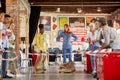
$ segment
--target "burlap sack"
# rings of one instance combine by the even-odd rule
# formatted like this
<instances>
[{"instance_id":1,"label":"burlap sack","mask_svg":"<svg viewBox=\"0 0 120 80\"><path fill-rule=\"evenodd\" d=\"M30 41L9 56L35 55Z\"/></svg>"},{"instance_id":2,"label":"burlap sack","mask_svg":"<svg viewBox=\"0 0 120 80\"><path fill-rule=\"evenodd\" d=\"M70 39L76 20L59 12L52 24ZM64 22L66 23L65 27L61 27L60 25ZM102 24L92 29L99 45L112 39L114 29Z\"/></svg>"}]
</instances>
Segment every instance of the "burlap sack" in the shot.
<instances>
[{"instance_id":1,"label":"burlap sack","mask_svg":"<svg viewBox=\"0 0 120 80\"><path fill-rule=\"evenodd\" d=\"M69 62L67 63L61 64L59 67L59 72L74 72L75 70L74 62Z\"/></svg>"}]
</instances>

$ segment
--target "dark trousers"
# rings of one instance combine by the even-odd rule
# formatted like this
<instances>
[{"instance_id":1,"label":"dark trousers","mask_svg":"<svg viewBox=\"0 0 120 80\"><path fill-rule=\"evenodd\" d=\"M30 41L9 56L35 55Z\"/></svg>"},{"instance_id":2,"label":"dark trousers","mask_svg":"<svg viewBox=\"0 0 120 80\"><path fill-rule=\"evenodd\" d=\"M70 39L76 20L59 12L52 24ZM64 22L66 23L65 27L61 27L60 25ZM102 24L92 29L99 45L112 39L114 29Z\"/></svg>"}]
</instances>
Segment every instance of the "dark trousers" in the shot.
<instances>
[{"instance_id":1,"label":"dark trousers","mask_svg":"<svg viewBox=\"0 0 120 80\"><path fill-rule=\"evenodd\" d=\"M7 65L7 61L6 60L2 60L2 71L1 76L3 77L7 75L7 70L6 69ZM5 52L2 54L2 58L7 59L8 58L8 54L9 53Z\"/></svg>"}]
</instances>

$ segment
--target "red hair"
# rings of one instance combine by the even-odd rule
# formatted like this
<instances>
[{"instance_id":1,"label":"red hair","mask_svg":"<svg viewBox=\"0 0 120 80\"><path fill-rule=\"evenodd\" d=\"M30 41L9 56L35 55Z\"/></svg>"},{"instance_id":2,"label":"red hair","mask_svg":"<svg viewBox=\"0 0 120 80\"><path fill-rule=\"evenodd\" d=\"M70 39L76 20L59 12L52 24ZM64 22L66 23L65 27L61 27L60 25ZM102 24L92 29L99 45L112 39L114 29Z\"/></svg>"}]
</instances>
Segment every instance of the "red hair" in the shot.
<instances>
[{"instance_id":1,"label":"red hair","mask_svg":"<svg viewBox=\"0 0 120 80\"><path fill-rule=\"evenodd\" d=\"M69 33L71 33L70 28L71 27L67 24L64 24L64 29L65 27L69 29L68 30L64 32Z\"/></svg>"}]
</instances>

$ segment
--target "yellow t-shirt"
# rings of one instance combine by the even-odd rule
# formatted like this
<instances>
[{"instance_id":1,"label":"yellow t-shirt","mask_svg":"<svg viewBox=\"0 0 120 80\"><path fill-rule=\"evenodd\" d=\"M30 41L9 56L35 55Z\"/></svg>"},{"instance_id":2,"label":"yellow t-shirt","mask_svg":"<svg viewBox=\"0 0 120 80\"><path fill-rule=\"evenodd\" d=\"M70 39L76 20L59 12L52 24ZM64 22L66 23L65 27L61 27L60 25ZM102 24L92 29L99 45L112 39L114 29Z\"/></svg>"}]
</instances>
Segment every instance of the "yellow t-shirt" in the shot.
<instances>
[{"instance_id":1,"label":"yellow t-shirt","mask_svg":"<svg viewBox=\"0 0 120 80\"><path fill-rule=\"evenodd\" d=\"M45 44L45 35L40 33L37 33L36 36L36 47L40 50L46 50L45 47L46 47Z\"/></svg>"}]
</instances>

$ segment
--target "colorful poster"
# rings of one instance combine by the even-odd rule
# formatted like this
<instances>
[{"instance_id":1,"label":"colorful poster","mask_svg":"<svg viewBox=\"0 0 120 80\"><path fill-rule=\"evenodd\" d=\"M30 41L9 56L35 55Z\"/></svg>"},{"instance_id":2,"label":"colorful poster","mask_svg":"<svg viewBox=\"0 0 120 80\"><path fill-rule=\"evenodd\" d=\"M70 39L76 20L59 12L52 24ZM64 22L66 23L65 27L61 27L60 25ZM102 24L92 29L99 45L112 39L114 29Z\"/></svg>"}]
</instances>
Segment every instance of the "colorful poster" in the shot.
<instances>
[{"instance_id":1,"label":"colorful poster","mask_svg":"<svg viewBox=\"0 0 120 80\"><path fill-rule=\"evenodd\" d=\"M85 18L83 17L71 17L69 18L69 22L71 29L71 31L78 36L78 41L73 42L73 45L81 45L82 43L81 38L85 38L86 36L85 23Z\"/></svg>"},{"instance_id":2,"label":"colorful poster","mask_svg":"<svg viewBox=\"0 0 120 80\"><path fill-rule=\"evenodd\" d=\"M49 16L40 16L40 22L38 23L43 24L44 24L44 27L45 31L50 31L51 29L51 17Z\"/></svg>"},{"instance_id":3,"label":"colorful poster","mask_svg":"<svg viewBox=\"0 0 120 80\"><path fill-rule=\"evenodd\" d=\"M83 17L70 17L69 19L69 23L71 28L78 27L85 27L85 18Z\"/></svg>"},{"instance_id":4,"label":"colorful poster","mask_svg":"<svg viewBox=\"0 0 120 80\"><path fill-rule=\"evenodd\" d=\"M62 29L64 28L64 24L67 24L68 22L68 18L66 17L59 17L59 28Z\"/></svg>"}]
</instances>

